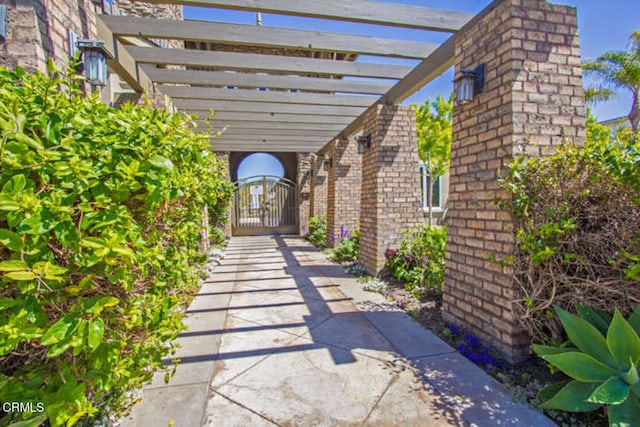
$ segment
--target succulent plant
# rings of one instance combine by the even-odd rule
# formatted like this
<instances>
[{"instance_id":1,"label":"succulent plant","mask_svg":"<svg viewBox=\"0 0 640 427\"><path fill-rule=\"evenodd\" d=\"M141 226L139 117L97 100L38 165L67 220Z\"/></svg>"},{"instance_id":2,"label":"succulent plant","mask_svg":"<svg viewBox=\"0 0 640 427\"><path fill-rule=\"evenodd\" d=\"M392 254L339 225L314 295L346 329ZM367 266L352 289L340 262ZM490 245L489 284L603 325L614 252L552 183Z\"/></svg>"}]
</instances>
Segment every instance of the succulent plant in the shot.
<instances>
[{"instance_id":1,"label":"succulent plant","mask_svg":"<svg viewBox=\"0 0 640 427\"><path fill-rule=\"evenodd\" d=\"M578 309L579 316L570 313L556 306L554 307L570 341L560 346L533 345L533 350L553 367L558 369L571 378L567 381L553 384L542 390L538 396L545 402L540 406L544 409L556 409L574 412L589 412L606 405L610 426L626 426L637 425L640 420L640 381L638 370L640 359L640 307L626 320L616 308L612 317L583 306Z\"/></svg>"}]
</instances>

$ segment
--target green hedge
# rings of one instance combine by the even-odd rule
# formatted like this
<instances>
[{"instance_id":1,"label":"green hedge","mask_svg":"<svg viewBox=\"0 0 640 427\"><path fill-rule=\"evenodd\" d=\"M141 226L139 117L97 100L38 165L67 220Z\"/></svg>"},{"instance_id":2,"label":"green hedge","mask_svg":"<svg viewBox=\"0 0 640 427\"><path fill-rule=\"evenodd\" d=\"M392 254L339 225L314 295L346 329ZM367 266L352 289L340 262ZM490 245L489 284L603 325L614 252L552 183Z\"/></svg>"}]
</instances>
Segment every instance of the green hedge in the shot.
<instances>
[{"instance_id":1,"label":"green hedge","mask_svg":"<svg viewBox=\"0 0 640 427\"><path fill-rule=\"evenodd\" d=\"M102 104L96 96L83 96L74 77L63 77L50 66L50 76L0 69L0 402L42 402L45 412L1 414L0 426L26 419L58 425L107 423L127 411L136 389L151 378L174 347L173 341L182 329L183 307L197 289L204 255L199 251L201 211L208 204L212 224L224 216L232 187L224 178L223 166L209 149L209 136L193 133L188 117L142 106L126 105L118 110Z\"/></svg>"}]
</instances>

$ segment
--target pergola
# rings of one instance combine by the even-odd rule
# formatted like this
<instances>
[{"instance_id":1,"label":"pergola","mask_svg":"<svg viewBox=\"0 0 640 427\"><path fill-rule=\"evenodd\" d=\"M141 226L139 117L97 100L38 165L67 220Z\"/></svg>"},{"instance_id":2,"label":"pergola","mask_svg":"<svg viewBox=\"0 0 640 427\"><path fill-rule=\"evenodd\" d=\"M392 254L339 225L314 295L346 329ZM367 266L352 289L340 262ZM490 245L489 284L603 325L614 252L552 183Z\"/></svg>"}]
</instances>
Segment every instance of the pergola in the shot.
<instances>
[{"instance_id":1,"label":"pergola","mask_svg":"<svg viewBox=\"0 0 640 427\"><path fill-rule=\"evenodd\" d=\"M228 127L222 135L215 138L215 151L317 152L337 137L351 137L361 129L365 111L374 103L398 104L453 65L456 35L473 17L468 14L392 3L362 0L326 0L319 2L288 0L146 0L151 3L166 3L327 19L439 32L454 33L442 45L437 44L326 32L192 20L171 20L125 16L99 15L97 25L98 37L106 41L107 50L113 55L109 65L134 91L155 90L172 98L174 107L207 118L211 109L215 110L214 128ZM358 61L360 54L382 58L406 58L421 61L414 67ZM182 48L158 47L157 39L178 41Z\"/></svg>"}]
</instances>

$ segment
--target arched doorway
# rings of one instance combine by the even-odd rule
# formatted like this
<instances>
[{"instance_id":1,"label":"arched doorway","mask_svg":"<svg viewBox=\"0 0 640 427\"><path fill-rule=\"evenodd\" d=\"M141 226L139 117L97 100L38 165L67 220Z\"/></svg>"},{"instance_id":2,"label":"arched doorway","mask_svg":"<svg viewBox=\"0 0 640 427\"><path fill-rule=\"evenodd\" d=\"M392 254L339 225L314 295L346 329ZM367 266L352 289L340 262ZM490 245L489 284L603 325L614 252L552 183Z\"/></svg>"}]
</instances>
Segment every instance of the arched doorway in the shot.
<instances>
[{"instance_id":1,"label":"arched doorway","mask_svg":"<svg viewBox=\"0 0 640 427\"><path fill-rule=\"evenodd\" d=\"M234 208L232 218L232 235L252 235L282 233L283 234L296 233L298 224L296 192L296 186L295 182L285 177L285 169L281 161L276 157L267 153L255 153L243 156L233 173L237 177L234 195Z\"/></svg>"}]
</instances>

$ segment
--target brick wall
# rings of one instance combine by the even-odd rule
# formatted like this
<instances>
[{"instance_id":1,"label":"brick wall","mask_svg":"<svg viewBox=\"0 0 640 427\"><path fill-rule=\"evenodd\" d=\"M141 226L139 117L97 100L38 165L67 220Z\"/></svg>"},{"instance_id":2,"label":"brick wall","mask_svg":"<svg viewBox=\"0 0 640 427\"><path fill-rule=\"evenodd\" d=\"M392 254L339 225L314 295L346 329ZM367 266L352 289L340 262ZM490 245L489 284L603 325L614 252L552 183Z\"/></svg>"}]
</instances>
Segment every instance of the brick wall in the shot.
<instances>
[{"instance_id":1,"label":"brick wall","mask_svg":"<svg viewBox=\"0 0 640 427\"><path fill-rule=\"evenodd\" d=\"M360 214L361 161L361 157L357 152L357 142L344 138L338 138L332 142L328 151L328 155L332 162L332 166L328 172L327 177L327 246L332 247L340 243L342 231L350 232L358 226Z\"/></svg>"},{"instance_id":2,"label":"brick wall","mask_svg":"<svg viewBox=\"0 0 640 427\"><path fill-rule=\"evenodd\" d=\"M581 142L584 138L584 106L581 82L580 54L578 41L575 9L563 6L551 5L539 0L505 0L460 38L456 45L456 76L464 68L472 69L481 63L486 63L484 91L468 103L454 107L452 157L447 221L448 233L443 312L447 321L466 327L483 340L494 344L513 360L521 359L528 354L529 339L513 317L510 305L516 291L511 268L502 268L489 258L501 259L515 252L513 220L509 213L499 210L493 201L497 197L507 197L497 184L499 168L504 169L514 154L525 150L528 155L548 154L566 137Z\"/></svg>"},{"instance_id":3,"label":"brick wall","mask_svg":"<svg viewBox=\"0 0 640 427\"><path fill-rule=\"evenodd\" d=\"M318 216L326 215L327 211L327 173L324 169L324 155L313 154L311 162L312 163L311 172L311 180L310 203L310 216Z\"/></svg>"},{"instance_id":4,"label":"brick wall","mask_svg":"<svg viewBox=\"0 0 640 427\"><path fill-rule=\"evenodd\" d=\"M298 153L297 156L298 161L297 168L297 190L299 235L303 236L307 233L310 209L311 174L311 168L312 156L308 153Z\"/></svg>"},{"instance_id":5,"label":"brick wall","mask_svg":"<svg viewBox=\"0 0 640 427\"><path fill-rule=\"evenodd\" d=\"M371 134L371 147L363 154L362 165L361 220L360 249L359 260L370 274L378 274L385 264L384 252L388 248L397 248L402 237L401 230L415 227L424 222L420 200L420 184L415 123L415 111L409 107L377 104L369 109L365 118L363 135Z\"/></svg>"},{"instance_id":6,"label":"brick wall","mask_svg":"<svg viewBox=\"0 0 640 427\"><path fill-rule=\"evenodd\" d=\"M68 29L72 30L82 38L94 38L96 33L95 24L95 7L90 0L30 0L12 1L2 0L0 3L8 5L7 22L7 39L4 43L0 43L0 65L12 68L20 66L30 71L46 71L46 64L49 57L53 57L59 67L66 67L70 53L68 41Z\"/></svg>"},{"instance_id":7,"label":"brick wall","mask_svg":"<svg viewBox=\"0 0 640 427\"><path fill-rule=\"evenodd\" d=\"M183 9L182 5L164 4L155 4L134 0L115 0L114 3L119 13L126 15L163 19L183 20ZM177 40L155 39L151 39L152 42L161 47L168 48L184 48L184 42Z\"/></svg>"}]
</instances>

